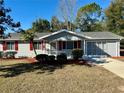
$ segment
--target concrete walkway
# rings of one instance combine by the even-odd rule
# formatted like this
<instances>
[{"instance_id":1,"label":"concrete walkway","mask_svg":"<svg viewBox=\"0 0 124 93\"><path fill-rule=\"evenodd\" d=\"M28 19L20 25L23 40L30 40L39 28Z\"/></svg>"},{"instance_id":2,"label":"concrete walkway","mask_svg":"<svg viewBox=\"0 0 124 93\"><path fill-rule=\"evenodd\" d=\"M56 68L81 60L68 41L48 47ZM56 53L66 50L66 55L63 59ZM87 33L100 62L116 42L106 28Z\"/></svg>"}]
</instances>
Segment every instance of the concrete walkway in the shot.
<instances>
[{"instance_id":1,"label":"concrete walkway","mask_svg":"<svg viewBox=\"0 0 124 93\"><path fill-rule=\"evenodd\" d=\"M101 64L97 64L99 65L110 71L119 76L122 78L124 78L124 62L114 59L110 58L106 58L106 60L105 58L106 62Z\"/></svg>"}]
</instances>

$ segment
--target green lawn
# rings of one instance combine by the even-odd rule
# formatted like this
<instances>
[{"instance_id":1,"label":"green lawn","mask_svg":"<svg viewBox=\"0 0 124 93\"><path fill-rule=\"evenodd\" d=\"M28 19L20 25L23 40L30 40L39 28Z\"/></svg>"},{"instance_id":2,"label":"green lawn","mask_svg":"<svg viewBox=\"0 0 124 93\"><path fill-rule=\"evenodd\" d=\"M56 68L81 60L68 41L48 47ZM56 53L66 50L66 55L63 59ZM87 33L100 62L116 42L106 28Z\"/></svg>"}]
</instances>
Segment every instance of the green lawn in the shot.
<instances>
[{"instance_id":1,"label":"green lawn","mask_svg":"<svg viewBox=\"0 0 124 93\"><path fill-rule=\"evenodd\" d=\"M27 61L23 60L17 61L12 60L8 61L2 61L2 63L0 59L0 93L123 93L124 85L124 79L122 79L108 71L103 68L95 66L93 67L89 67L80 65L76 65L72 64L71 65L55 66L45 66L38 64L30 64L25 62Z\"/></svg>"}]
</instances>

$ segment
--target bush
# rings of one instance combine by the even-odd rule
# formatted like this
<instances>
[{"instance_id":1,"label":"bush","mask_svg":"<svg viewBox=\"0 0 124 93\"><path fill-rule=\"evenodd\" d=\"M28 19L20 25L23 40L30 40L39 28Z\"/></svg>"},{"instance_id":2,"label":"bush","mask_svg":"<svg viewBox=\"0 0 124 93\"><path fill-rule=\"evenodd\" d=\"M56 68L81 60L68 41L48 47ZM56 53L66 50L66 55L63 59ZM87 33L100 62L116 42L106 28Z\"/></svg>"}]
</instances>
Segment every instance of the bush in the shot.
<instances>
[{"instance_id":1,"label":"bush","mask_svg":"<svg viewBox=\"0 0 124 93\"><path fill-rule=\"evenodd\" d=\"M83 56L83 50L81 49L76 49L72 50L72 53L73 59L77 60Z\"/></svg>"},{"instance_id":2,"label":"bush","mask_svg":"<svg viewBox=\"0 0 124 93\"><path fill-rule=\"evenodd\" d=\"M3 52L1 50L0 52L0 58L4 57L3 56Z\"/></svg>"},{"instance_id":3,"label":"bush","mask_svg":"<svg viewBox=\"0 0 124 93\"><path fill-rule=\"evenodd\" d=\"M57 55L57 61L62 64L66 63L67 61L67 55L64 53L59 54L61 55Z\"/></svg>"},{"instance_id":4,"label":"bush","mask_svg":"<svg viewBox=\"0 0 124 93\"><path fill-rule=\"evenodd\" d=\"M8 58L15 58L15 54L18 52L15 51L7 51L3 53L3 57Z\"/></svg>"},{"instance_id":5,"label":"bush","mask_svg":"<svg viewBox=\"0 0 124 93\"><path fill-rule=\"evenodd\" d=\"M49 55L51 56L48 56L50 62L54 62L55 60L55 56L53 55Z\"/></svg>"},{"instance_id":6,"label":"bush","mask_svg":"<svg viewBox=\"0 0 124 93\"><path fill-rule=\"evenodd\" d=\"M40 62L47 62L48 60L48 55L44 54L40 54L36 56L36 60Z\"/></svg>"}]
</instances>

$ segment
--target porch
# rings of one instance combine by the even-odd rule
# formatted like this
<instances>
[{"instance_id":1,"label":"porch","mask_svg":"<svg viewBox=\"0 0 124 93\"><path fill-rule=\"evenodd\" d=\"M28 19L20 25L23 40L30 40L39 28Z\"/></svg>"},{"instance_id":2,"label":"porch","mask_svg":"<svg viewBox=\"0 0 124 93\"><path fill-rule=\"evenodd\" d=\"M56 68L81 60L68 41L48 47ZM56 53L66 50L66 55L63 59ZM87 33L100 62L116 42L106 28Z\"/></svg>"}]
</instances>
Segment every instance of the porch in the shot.
<instances>
[{"instance_id":1,"label":"porch","mask_svg":"<svg viewBox=\"0 0 124 93\"><path fill-rule=\"evenodd\" d=\"M85 48L85 45L84 47L85 43L85 40L75 40L71 41L57 41L49 42L50 46L50 50L49 48L48 53L50 55L58 55L62 53L65 53L69 59L70 58L72 57L72 50L75 49L82 49L84 52Z\"/></svg>"},{"instance_id":2,"label":"porch","mask_svg":"<svg viewBox=\"0 0 124 93\"><path fill-rule=\"evenodd\" d=\"M85 55L85 41L87 38L87 37L79 35L77 33L70 31L64 30L60 30L62 31L56 32L54 33L40 38L38 38L42 40L42 39L47 41L47 43L49 46L47 48L47 53L50 55L59 55L60 53L64 53L68 56L66 57L71 57L72 55L72 50L75 49L82 49L84 52Z\"/></svg>"}]
</instances>

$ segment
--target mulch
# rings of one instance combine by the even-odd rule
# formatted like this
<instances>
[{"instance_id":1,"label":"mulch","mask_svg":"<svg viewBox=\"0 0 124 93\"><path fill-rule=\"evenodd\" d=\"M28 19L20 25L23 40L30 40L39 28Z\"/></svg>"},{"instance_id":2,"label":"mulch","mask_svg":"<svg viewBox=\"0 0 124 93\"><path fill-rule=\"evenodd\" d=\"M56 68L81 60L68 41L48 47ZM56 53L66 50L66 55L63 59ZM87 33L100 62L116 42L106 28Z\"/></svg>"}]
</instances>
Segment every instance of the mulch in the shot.
<instances>
[{"instance_id":1,"label":"mulch","mask_svg":"<svg viewBox=\"0 0 124 93\"><path fill-rule=\"evenodd\" d=\"M119 59L124 59L124 56L121 56L117 57L112 57L110 58Z\"/></svg>"},{"instance_id":2,"label":"mulch","mask_svg":"<svg viewBox=\"0 0 124 93\"><path fill-rule=\"evenodd\" d=\"M15 60L25 60L25 58L0 58L0 60L12 61Z\"/></svg>"},{"instance_id":3,"label":"mulch","mask_svg":"<svg viewBox=\"0 0 124 93\"><path fill-rule=\"evenodd\" d=\"M32 63L36 62L35 58L13 58L15 59L11 58L0 58L0 61L4 60L7 61L25 61L31 63Z\"/></svg>"},{"instance_id":4,"label":"mulch","mask_svg":"<svg viewBox=\"0 0 124 93\"><path fill-rule=\"evenodd\" d=\"M30 63L34 63L38 61L34 58L27 58L26 60Z\"/></svg>"}]
</instances>

